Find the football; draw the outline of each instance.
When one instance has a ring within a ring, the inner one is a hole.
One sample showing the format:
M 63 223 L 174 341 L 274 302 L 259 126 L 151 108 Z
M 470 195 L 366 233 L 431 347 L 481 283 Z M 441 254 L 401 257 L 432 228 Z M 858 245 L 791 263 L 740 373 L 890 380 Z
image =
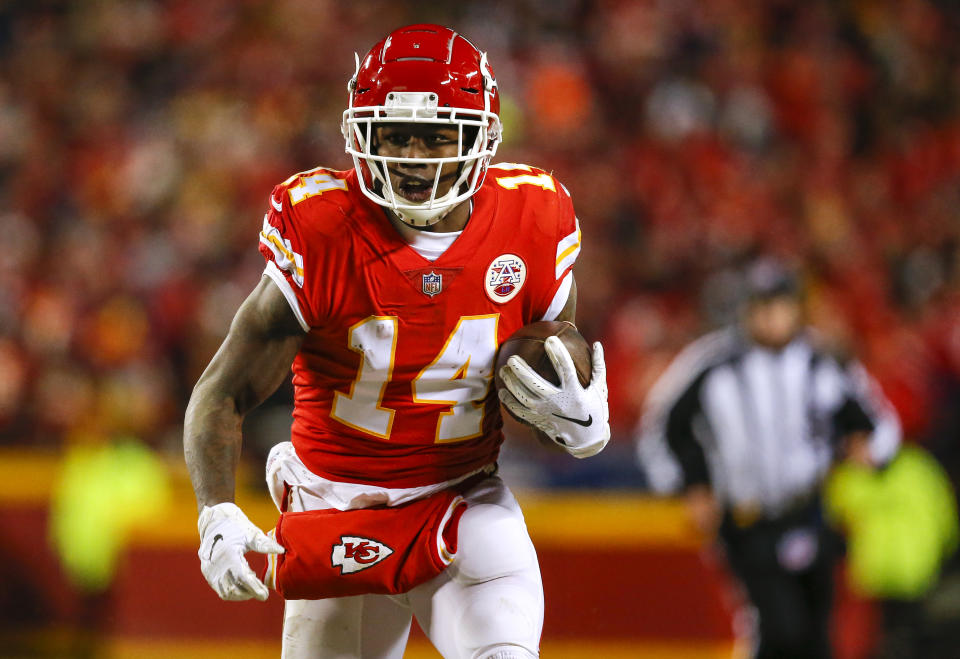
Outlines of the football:
M 495 382 L 498 389 L 504 385 L 499 372 L 510 356 L 516 355 L 524 359 L 531 368 L 547 381 L 559 386 L 560 380 L 545 349 L 544 341 L 550 336 L 558 336 L 571 355 L 581 385 L 585 387 L 590 383 L 592 368 L 592 348 L 572 323 L 564 321 L 539 321 L 521 327 L 500 346 L 495 365 Z

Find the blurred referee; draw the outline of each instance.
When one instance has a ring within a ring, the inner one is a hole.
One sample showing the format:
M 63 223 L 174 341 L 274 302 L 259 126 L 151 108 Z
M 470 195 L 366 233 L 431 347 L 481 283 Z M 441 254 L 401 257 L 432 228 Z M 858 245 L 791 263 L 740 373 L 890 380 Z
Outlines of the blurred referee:
M 804 326 L 802 296 L 797 276 L 776 261 L 760 260 L 745 272 L 746 299 L 735 324 L 704 336 L 683 349 L 651 391 L 639 430 L 638 453 L 653 489 L 663 492 L 682 490 L 693 521 L 708 538 L 719 538 L 733 573 L 739 578 L 758 615 L 759 639 L 756 658 L 828 658 L 833 558 L 821 512 L 819 490 L 832 461 L 839 456 L 878 467 L 890 460 L 900 444 L 900 425 L 895 413 L 859 363 L 840 360 L 821 347 L 812 332 Z

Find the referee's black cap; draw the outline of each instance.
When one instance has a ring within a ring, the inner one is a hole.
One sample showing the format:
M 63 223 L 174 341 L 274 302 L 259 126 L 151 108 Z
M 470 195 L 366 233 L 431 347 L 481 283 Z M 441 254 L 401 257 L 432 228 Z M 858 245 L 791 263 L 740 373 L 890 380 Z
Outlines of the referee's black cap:
M 777 259 L 770 257 L 764 257 L 753 262 L 746 268 L 744 280 L 746 297 L 751 301 L 760 301 L 772 299 L 778 297 L 792 297 L 799 298 L 802 293 L 801 283 L 798 273 L 792 268 Z

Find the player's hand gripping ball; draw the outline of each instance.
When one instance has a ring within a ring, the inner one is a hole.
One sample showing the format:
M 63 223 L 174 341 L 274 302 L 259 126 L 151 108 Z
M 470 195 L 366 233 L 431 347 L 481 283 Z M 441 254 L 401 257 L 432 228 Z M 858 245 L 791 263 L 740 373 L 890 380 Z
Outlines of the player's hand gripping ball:
M 560 386 L 560 379 L 547 354 L 544 343 L 548 336 L 557 336 L 563 342 L 573 361 L 581 386 L 589 386 L 592 364 L 591 349 L 588 343 L 572 323 L 564 321 L 540 321 L 521 327 L 500 346 L 496 361 L 495 374 L 495 382 L 498 390 L 504 386 L 500 371 L 511 356 L 516 355 L 520 357 L 539 375 L 556 386 Z
M 499 398 L 512 417 L 538 430 L 575 457 L 588 457 L 603 449 L 610 437 L 608 418 L 606 379 L 602 348 L 599 343 L 590 346 L 571 322 L 541 321 L 520 328 L 501 345 L 496 361 L 495 378 Z

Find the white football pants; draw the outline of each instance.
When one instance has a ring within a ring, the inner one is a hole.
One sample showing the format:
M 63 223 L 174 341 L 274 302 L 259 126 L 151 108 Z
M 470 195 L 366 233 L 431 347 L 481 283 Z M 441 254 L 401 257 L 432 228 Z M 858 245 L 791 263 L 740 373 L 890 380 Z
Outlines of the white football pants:
M 458 554 L 453 564 L 437 577 L 402 595 L 369 595 L 319 600 L 287 600 L 283 631 L 283 659 L 402 659 L 413 615 L 444 659 L 526 659 L 538 656 L 544 611 L 543 594 L 538 560 L 518 504 L 506 485 L 495 475 L 482 481 L 464 494 L 469 505 L 459 524 Z

